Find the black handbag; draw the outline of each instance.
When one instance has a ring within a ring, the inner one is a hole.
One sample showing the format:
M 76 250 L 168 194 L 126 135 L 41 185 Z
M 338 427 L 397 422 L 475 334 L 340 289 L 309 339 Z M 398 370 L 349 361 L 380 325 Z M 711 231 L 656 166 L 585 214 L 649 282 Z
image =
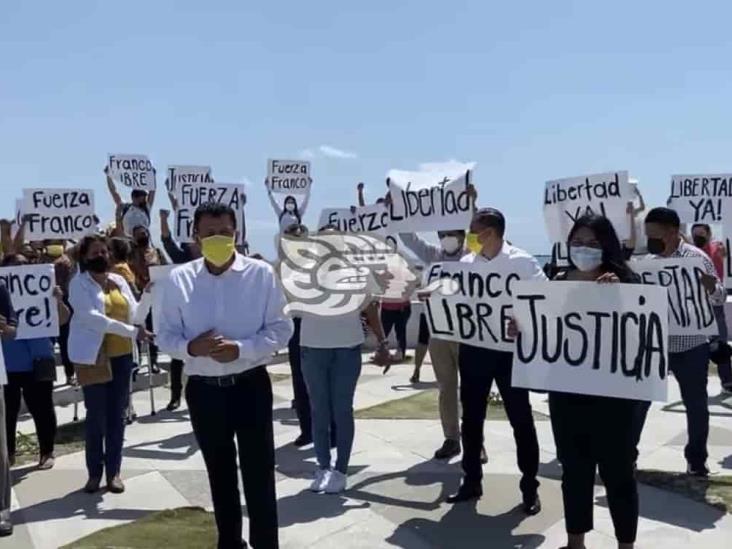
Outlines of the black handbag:
M 39 382 L 54 382 L 57 380 L 56 365 L 56 360 L 52 357 L 42 357 L 33 359 L 33 368 L 35 380 Z

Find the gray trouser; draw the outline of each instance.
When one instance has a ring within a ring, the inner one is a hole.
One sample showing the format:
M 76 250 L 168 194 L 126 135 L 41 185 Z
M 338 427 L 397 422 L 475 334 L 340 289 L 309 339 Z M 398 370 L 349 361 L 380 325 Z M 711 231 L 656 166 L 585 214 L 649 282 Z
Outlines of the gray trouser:
M 429 351 L 439 390 L 439 400 L 440 416 L 443 428 L 443 432 L 446 439 L 460 441 L 459 400 L 458 388 L 459 384 L 459 343 L 439 339 L 432 337 L 429 343 Z
M 9 510 L 11 505 L 11 490 L 10 467 L 8 455 L 7 444 L 6 419 L 4 395 L 4 387 L 0 384 L 0 513 L 4 512 Z

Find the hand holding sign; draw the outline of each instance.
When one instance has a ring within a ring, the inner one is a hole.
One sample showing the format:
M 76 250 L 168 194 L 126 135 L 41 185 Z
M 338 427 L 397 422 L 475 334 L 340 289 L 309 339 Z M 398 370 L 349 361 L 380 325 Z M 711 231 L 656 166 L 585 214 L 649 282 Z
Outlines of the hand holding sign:
M 715 277 L 705 273 L 700 273 L 701 281 L 706 291 L 710 294 L 714 293 L 716 289 L 717 280 Z

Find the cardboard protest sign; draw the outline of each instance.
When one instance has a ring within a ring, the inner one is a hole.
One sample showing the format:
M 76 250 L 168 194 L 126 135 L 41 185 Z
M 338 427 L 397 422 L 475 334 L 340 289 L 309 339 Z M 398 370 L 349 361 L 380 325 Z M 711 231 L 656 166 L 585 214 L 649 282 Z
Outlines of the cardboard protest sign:
M 678 336 L 687 335 L 718 335 L 719 333 L 713 309 L 701 277 L 705 274 L 704 263 L 700 257 L 680 257 L 660 258 L 633 260 L 630 264 L 631 268 L 641 277 L 643 284 L 659 285 L 668 289 L 668 307 L 670 315 L 669 326 L 670 335 Z
M 332 225 L 336 226 L 338 230 L 343 232 L 385 234 L 388 232 L 389 222 L 389 214 L 387 208 L 382 204 L 373 204 L 362 207 L 348 208 L 326 208 L 322 210 L 319 221 L 318 227 L 323 227 L 328 225 Z
M 51 188 L 49 189 L 24 189 L 23 194 L 23 214 L 29 216 L 25 234 L 27 240 L 32 241 L 48 239 L 79 239 L 94 231 L 97 224 L 94 206 L 94 190 L 60 189 Z
M 391 199 L 389 207 L 389 229 L 392 233 L 467 229 L 473 216 L 473 201 L 468 192 L 471 171 L 467 171 L 452 179 L 432 172 L 410 172 L 391 170 L 387 182 Z
M 672 176 L 669 206 L 677 212 L 683 223 L 691 224 L 697 223 L 713 224 L 723 222 L 725 215 L 732 215 L 732 174 L 713 174 L 711 175 L 676 175 Z
M 148 191 L 154 191 L 156 187 L 155 171 L 151 162 L 146 155 L 110 154 L 108 160 L 108 173 L 112 180 L 134 190 L 137 189 Z
M 53 293 L 56 284 L 54 268 L 52 264 L 0 267 L 0 280 L 7 288 L 11 295 L 13 307 L 18 317 L 17 339 L 30 339 L 46 337 L 57 337 L 59 333 L 59 323 L 57 303 Z
M 179 184 L 186 183 L 212 183 L 213 179 L 210 166 L 191 166 L 177 165 L 168 167 L 167 188 L 169 192 L 173 192 Z
M 630 218 L 628 214 L 628 203 L 633 200 L 632 190 L 628 182 L 628 174 L 624 171 L 605 173 L 554 180 L 546 183 L 543 200 L 545 224 L 551 243 L 565 243 L 571 229 L 578 218 L 589 213 L 595 213 L 604 216 L 612 222 L 620 240 L 628 240 L 631 235 Z
M 442 285 L 431 294 L 429 300 L 425 302 L 425 312 L 432 337 L 500 351 L 513 352 L 515 343 L 507 334 L 508 321 L 512 316 L 512 300 L 514 284 L 522 277 L 511 266 L 511 262 L 503 262 L 499 264 L 483 263 L 448 262 L 431 264 L 425 276 L 426 286 L 439 279 L 447 279 L 450 283 Z
M 662 288 L 633 284 L 599 284 L 592 282 L 545 282 L 521 281 L 514 285 L 513 313 L 519 328 L 512 374 L 512 386 L 530 389 L 663 402 L 667 399 L 668 357 L 668 329 L 667 298 Z
M 398 247 L 398 236 L 389 234 L 389 214 L 385 204 L 372 204 L 365 206 L 352 208 L 326 208 L 321 211 L 318 227 L 334 225 L 338 231 L 350 233 L 368 233 L 382 236 L 392 245 L 395 251 Z
M 160 314 L 162 310 L 162 302 L 164 292 L 169 282 L 170 273 L 178 265 L 166 265 L 162 266 L 152 266 L 149 268 L 150 274 L 150 280 L 152 284 L 152 305 L 151 310 L 153 325 L 153 333 L 160 325 Z
M 268 171 L 267 180 L 269 187 L 273 193 L 292 195 L 304 195 L 309 193 L 312 180 L 310 174 L 310 162 L 301 160 L 286 160 L 270 159 L 268 162 Z
M 207 183 L 179 183 L 173 193 L 177 206 L 175 213 L 175 239 L 181 243 L 190 243 L 194 241 L 193 234 L 193 225 L 195 210 L 202 204 L 209 202 L 223 203 L 232 208 L 237 216 L 238 245 L 243 243 L 244 209 L 246 200 L 245 193 L 245 186 L 241 184 L 230 184 L 209 182 Z

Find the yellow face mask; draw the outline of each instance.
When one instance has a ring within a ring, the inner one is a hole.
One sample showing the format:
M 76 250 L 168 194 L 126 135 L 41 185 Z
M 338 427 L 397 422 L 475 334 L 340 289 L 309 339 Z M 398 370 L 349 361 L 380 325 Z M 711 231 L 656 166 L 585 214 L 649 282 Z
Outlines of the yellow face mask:
M 466 245 L 469 251 L 475 254 L 480 254 L 482 250 L 483 246 L 479 241 L 479 233 L 469 232 L 466 237 Z
M 55 244 L 57 245 L 50 245 L 46 246 L 46 253 L 49 257 L 56 258 L 60 257 L 64 254 L 65 250 L 64 245 Z
M 216 267 L 222 267 L 231 259 L 235 252 L 235 240 L 234 236 L 217 235 L 201 239 L 201 252 L 204 258 L 210 263 Z

